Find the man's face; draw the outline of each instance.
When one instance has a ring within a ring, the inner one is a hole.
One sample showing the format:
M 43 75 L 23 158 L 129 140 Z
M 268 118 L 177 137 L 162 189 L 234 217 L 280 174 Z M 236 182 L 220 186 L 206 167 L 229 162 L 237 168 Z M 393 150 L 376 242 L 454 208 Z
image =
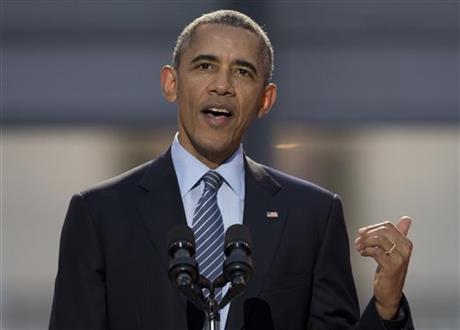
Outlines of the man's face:
M 179 141 L 191 153 L 210 167 L 216 167 L 237 149 L 247 128 L 256 117 L 260 118 L 267 114 L 275 99 L 276 89 L 274 84 L 264 85 L 264 70 L 261 49 L 261 41 L 256 34 L 244 29 L 218 24 L 204 24 L 197 28 L 191 40 L 182 53 L 178 70 L 167 67 L 163 68 L 161 80 L 164 94 L 169 101 L 176 101 L 178 105 Z

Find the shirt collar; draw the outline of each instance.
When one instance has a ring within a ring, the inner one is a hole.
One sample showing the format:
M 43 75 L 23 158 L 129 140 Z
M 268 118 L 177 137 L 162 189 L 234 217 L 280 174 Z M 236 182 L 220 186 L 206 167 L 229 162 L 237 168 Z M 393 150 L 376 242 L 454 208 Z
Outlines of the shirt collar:
M 206 172 L 210 170 L 207 166 L 190 154 L 180 143 L 178 139 L 178 134 L 177 132 L 171 147 L 171 155 L 179 186 L 182 198 L 192 189 Z M 244 201 L 244 179 L 245 173 L 242 146 L 240 146 L 231 157 L 230 157 L 215 170 L 217 172 L 223 177 L 225 182 L 237 195 L 241 201 Z

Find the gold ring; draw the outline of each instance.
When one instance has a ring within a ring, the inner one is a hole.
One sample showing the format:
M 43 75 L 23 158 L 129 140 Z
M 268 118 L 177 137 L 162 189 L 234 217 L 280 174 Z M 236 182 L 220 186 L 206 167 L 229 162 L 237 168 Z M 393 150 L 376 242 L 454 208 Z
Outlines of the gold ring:
M 392 247 L 388 250 L 384 251 L 385 255 L 389 255 L 393 253 L 396 247 L 396 244 L 393 240 L 392 242 Z

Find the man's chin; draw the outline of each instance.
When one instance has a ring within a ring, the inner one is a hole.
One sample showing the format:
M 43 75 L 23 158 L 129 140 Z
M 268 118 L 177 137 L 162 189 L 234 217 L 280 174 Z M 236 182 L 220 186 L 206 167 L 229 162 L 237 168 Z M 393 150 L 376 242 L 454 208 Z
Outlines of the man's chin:
M 236 150 L 238 146 L 237 143 L 236 147 L 231 144 L 227 143 L 223 143 L 219 141 L 215 140 L 213 141 L 204 143 L 196 147 L 197 152 L 203 157 L 215 163 L 221 163 L 231 156 Z

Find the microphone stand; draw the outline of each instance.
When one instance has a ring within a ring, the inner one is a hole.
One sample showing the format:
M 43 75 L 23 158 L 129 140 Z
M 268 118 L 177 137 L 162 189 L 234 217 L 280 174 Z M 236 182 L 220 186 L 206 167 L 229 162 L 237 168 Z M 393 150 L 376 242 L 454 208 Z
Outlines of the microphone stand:
M 229 303 L 233 299 L 244 291 L 245 285 L 246 283 L 243 276 L 235 278 L 238 280 L 227 281 L 222 273 L 219 277 L 212 281 L 201 275 L 199 278 L 198 283 L 194 284 L 190 276 L 186 275 L 178 276 L 175 282 L 175 284 L 179 291 L 199 309 L 205 313 L 207 321 L 207 330 L 219 330 L 220 316 L 219 311 Z M 215 290 L 218 288 L 223 288 L 227 283 L 231 283 L 231 286 L 219 304 L 215 296 Z M 205 298 L 202 292 L 203 289 L 209 289 L 209 294 L 208 298 Z
M 215 289 L 220 288 L 226 285 L 223 275 L 221 275 L 213 281 L 209 280 L 203 276 L 200 276 L 200 280 L 198 284 L 201 288 L 200 293 L 204 287 L 209 290 L 209 296 L 206 302 L 204 311 L 206 315 L 208 326 L 206 329 L 213 330 L 219 330 L 220 316 L 219 310 L 222 308 L 218 302 L 215 296 Z M 204 297 L 201 292 L 202 300 Z M 198 308 L 200 307 L 196 305 Z
M 219 330 L 220 317 L 219 308 L 217 301 L 215 298 L 214 292 L 214 288 L 212 288 L 209 295 L 208 304 L 206 312 L 206 317 L 208 321 L 208 328 L 206 329 L 213 330 Z
M 207 330 L 219 330 L 220 315 L 219 311 L 228 304 L 236 297 L 243 293 L 246 283 L 244 276 L 236 276 L 232 282 L 225 279 L 224 274 L 222 274 L 213 281 L 211 281 L 201 275 L 198 285 L 201 289 L 205 288 L 209 290 L 210 294 L 206 302 L 208 304 L 196 303 L 196 299 L 191 301 L 195 303 L 196 307 L 201 309 L 205 312 L 208 324 Z M 227 283 L 231 284 L 230 288 L 222 299 L 220 303 L 218 303 L 215 297 L 215 289 L 224 287 Z M 204 300 L 204 297 L 201 292 L 201 299 Z M 205 308 L 200 308 L 200 306 L 205 306 Z

